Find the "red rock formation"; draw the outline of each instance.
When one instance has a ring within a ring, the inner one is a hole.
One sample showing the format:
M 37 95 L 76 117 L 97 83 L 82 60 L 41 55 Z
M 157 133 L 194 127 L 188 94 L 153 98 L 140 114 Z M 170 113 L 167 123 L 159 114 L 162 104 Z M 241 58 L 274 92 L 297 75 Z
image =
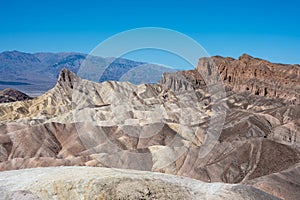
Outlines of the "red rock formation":
M 297 102 L 298 104 L 300 101 L 300 65 L 294 65 L 278 64 L 272 63 L 268 61 L 252 57 L 246 54 L 244 54 L 236 60 L 231 58 L 224 58 L 217 56 L 211 58 L 217 67 L 222 77 L 223 83 L 229 88 L 235 91 L 241 92 L 242 91 L 248 91 L 252 94 L 257 95 L 273 98 L 282 98 L 292 102 L 293 103 Z M 198 68 L 202 68 L 200 60 Z

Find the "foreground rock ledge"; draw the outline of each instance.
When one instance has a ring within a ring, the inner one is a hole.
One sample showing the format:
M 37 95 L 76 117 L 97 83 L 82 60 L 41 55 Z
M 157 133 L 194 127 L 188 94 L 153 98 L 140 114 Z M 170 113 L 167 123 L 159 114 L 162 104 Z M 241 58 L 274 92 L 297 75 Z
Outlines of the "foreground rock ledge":
M 93 167 L 50 167 L 46 168 L 39 168 L 0 172 L 0 199 L 73 199 L 146 199 L 215 199 L 242 199 L 255 200 L 260 199 L 269 200 L 277 198 L 250 186 L 234 184 L 214 183 L 206 183 L 189 178 L 150 172 L 120 169 Z

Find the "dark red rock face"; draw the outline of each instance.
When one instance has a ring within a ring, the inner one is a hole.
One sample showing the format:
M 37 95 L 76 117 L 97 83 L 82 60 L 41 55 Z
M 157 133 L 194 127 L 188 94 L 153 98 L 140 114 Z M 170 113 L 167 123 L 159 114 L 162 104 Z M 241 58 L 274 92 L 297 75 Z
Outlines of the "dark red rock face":
M 288 65 L 271 63 L 265 60 L 254 58 L 248 55 L 244 54 L 237 60 L 231 58 L 213 57 L 212 58 L 218 69 L 222 77 L 224 84 L 231 89 L 239 92 L 244 91 L 248 91 L 252 94 L 266 97 L 275 98 L 282 98 L 292 102 L 293 103 L 297 102 L 298 104 L 300 101 L 300 65 Z M 197 66 L 201 68 L 201 65 Z

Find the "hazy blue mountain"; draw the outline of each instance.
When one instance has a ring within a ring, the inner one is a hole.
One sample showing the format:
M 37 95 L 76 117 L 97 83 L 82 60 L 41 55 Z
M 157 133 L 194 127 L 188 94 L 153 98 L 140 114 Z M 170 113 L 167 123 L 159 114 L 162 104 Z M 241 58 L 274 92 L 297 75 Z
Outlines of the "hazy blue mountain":
M 88 58 L 93 60 L 93 64 L 100 67 L 105 67 L 103 72 L 99 78 L 99 82 L 110 80 L 119 81 L 128 81 L 135 84 L 144 83 L 153 83 L 159 80 L 159 79 L 164 72 L 175 71 L 173 70 L 162 66 L 129 60 L 128 59 L 118 58 L 87 57 L 87 54 L 70 52 L 62 53 L 35 53 L 33 54 L 16 51 L 6 51 L 1 53 L 0 54 L 0 90 L 10 87 L 29 94 L 33 96 L 38 95 L 52 88 L 55 84 L 60 71 L 64 68 L 77 73 L 84 61 Z M 95 74 L 92 70 L 89 74 Z
M 51 62 L 50 63 L 48 59 L 49 65 L 46 70 L 47 70 L 47 72 L 54 76 L 56 78 L 57 78 L 60 71 L 64 68 L 69 69 L 69 70 L 74 72 L 76 74 L 82 62 L 86 57 L 86 55 L 82 54 L 70 54 L 62 57 L 58 60 L 57 58 L 55 63 Z M 55 60 L 53 59 L 54 60 L 50 60 L 51 61 Z
M 41 70 L 46 67 L 41 62 L 38 58 L 31 54 L 19 52 L 17 51 L 12 51 L 10 52 L 4 52 L 0 54 L 0 80 L 5 81 L 12 81 L 27 80 L 28 75 L 29 76 L 28 72 L 33 71 L 37 68 Z

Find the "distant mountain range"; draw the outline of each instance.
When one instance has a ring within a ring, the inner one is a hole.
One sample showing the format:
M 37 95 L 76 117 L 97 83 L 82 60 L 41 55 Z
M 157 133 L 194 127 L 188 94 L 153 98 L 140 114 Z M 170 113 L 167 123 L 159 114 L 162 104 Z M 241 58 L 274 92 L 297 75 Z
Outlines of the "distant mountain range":
M 7 51 L 0 53 L 0 90 L 7 88 L 14 88 L 33 96 L 37 96 L 53 87 L 57 80 L 60 71 L 65 68 L 75 73 L 77 73 L 81 65 L 88 55 L 81 53 L 73 53 L 69 52 L 65 53 L 35 53 L 33 54 L 16 51 Z M 98 66 L 106 66 L 110 63 L 101 76 L 98 81 L 101 82 L 108 80 L 113 80 L 128 81 L 135 84 L 143 83 L 154 83 L 158 81 L 163 73 L 166 72 L 175 71 L 173 69 L 153 64 L 143 63 L 121 58 L 116 59 L 112 58 L 94 57 L 94 60 Z

